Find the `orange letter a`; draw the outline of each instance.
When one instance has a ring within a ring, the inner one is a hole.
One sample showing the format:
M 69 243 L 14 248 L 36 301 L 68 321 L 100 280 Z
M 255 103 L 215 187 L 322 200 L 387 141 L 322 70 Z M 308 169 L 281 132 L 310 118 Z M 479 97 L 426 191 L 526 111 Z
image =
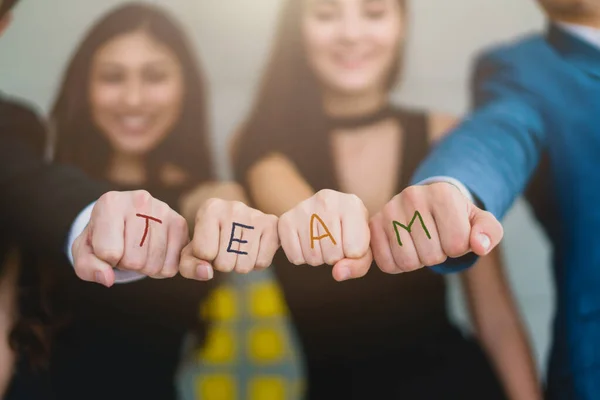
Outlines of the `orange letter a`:
M 327 237 L 329 237 L 335 246 L 336 242 L 329 230 L 323 221 L 316 213 L 311 216 L 310 225 L 311 247 L 311 249 L 314 248 L 314 241 L 317 240 L 321 240 Z M 325 230 L 326 234 L 316 237 L 314 235 L 314 221 L 315 217 L 316 217 Z

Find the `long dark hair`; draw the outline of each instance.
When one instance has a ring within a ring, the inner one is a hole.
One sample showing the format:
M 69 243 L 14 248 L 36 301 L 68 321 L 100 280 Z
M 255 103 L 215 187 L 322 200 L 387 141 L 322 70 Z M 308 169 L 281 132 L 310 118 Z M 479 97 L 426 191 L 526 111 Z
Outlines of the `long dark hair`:
M 182 67 L 185 91 L 182 114 L 178 122 L 168 136 L 146 158 L 149 181 L 145 183 L 150 186 L 160 186 L 158 170 L 167 162 L 182 168 L 189 178 L 186 186 L 212 179 L 214 175 L 208 131 L 205 81 L 184 33 L 175 20 L 163 10 L 151 5 L 140 3 L 131 3 L 114 10 L 103 17 L 90 29 L 73 56 L 67 69 L 51 114 L 51 124 L 56 136 L 56 160 L 60 162 L 74 164 L 96 179 L 105 179 L 111 151 L 108 140 L 98 129 L 91 118 L 88 91 L 90 72 L 93 56 L 102 45 L 119 35 L 138 30 L 142 30 L 155 40 L 167 46 L 176 56 Z
M 254 162 L 273 151 L 284 153 L 302 166 L 303 172 L 319 166 L 311 161 L 314 150 L 327 145 L 326 128 L 326 119 L 322 104 L 322 94 L 320 85 L 309 65 L 304 47 L 301 23 L 303 0 L 288 0 L 281 11 L 278 27 L 270 59 L 264 71 L 261 84 L 251 113 L 240 134 L 233 160 L 236 177 L 240 182 L 245 182 L 245 175 Z M 398 56 L 392 67 L 387 81 L 388 89 L 392 88 L 401 73 L 403 51 L 399 48 Z M 405 0 L 397 0 L 402 11 L 406 10 Z
M 17 4 L 19 0 L 0 0 L 0 19 Z

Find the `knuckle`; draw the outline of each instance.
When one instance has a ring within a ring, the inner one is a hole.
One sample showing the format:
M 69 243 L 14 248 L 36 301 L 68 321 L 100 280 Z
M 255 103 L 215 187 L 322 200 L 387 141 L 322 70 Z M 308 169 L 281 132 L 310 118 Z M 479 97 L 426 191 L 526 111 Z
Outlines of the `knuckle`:
M 178 274 L 176 273 L 178 272 L 177 267 L 166 267 L 161 271 L 160 275 L 166 278 L 171 278 Z
M 420 187 L 416 186 L 409 186 L 402 191 L 401 194 L 403 202 L 405 202 L 409 204 L 416 204 L 420 202 L 422 195 L 422 191 Z
M 441 264 L 446 261 L 447 257 L 443 254 L 440 252 L 436 252 L 434 253 L 430 253 L 423 256 L 421 260 L 423 264 L 424 265 L 429 267 Z
M 102 260 L 113 266 L 117 264 L 120 260 L 122 256 L 121 252 L 117 249 L 103 248 L 97 248 L 94 252 L 97 257 Z
M 266 258 L 261 258 L 257 259 L 255 267 L 260 269 L 264 269 L 269 267 L 271 265 L 272 261 L 272 259 L 268 259 L 265 257 Z
M 300 257 L 293 257 L 295 256 L 289 257 L 288 255 L 288 261 L 293 264 L 293 265 L 298 266 L 305 264 L 304 260 L 300 259 Z
M 178 214 L 174 217 L 174 218 L 172 222 L 176 230 L 182 233 L 188 233 L 188 225 L 186 219 L 182 216 Z
M 138 271 L 142 270 L 145 266 L 145 264 L 143 260 L 137 257 L 124 257 L 120 264 L 120 266 L 126 269 L 131 270 Z
M 378 268 L 383 272 L 389 274 L 396 274 L 400 272 L 400 271 L 394 263 L 386 262 L 379 262 L 381 263 L 377 263 Z
M 187 279 L 192 279 L 194 276 L 191 266 L 181 266 L 179 269 L 179 271 L 180 275 Z M 176 273 L 171 276 L 171 277 L 176 275 Z
M 150 193 L 146 190 L 137 190 L 133 192 L 133 202 L 136 207 L 147 207 L 150 203 L 153 198 L 152 197 Z
M 386 203 L 382 210 L 382 212 L 381 216 L 386 219 L 388 220 L 392 220 L 397 212 L 397 209 L 400 207 L 393 201 L 389 201 L 391 202 Z M 380 223 L 382 222 L 380 219 L 379 221 L 375 221 Z
M 224 201 L 218 198 L 209 198 L 209 199 L 205 201 L 204 206 L 205 209 L 210 212 L 210 211 L 214 211 L 216 209 L 220 208 Z
M 242 214 L 246 212 L 249 208 L 245 203 L 238 201 L 232 201 L 231 204 L 231 209 L 233 213 L 238 214 Z
M 451 257 L 456 257 L 461 255 L 465 253 L 469 250 L 469 243 L 468 238 L 464 239 L 458 236 L 456 236 L 450 239 L 449 239 L 448 243 L 444 249 L 447 255 Z
M 117 203 L 121 197 L 121 193 L 120 193 L 116 191 L 109 191 L 101 196 L 98 200 L 98 203 L 109 205 L 111 205 Z
M 317 201 L 318 205 L 326 209 L 327 209 L 333 205 L 332 203 L 334 202 L 337 196 L 337 192 L 334 191 L 330 189 L 323 189 L 318 192 L 317 192 L 315 196 L 315 200 Z
M 323 257 L 324 263 L 328 265 L 333 265 L 343 259 L 343 255 L 337 254 L 325 254 Z
M 236 265 L 235 270 L 236 272 L 242 274 L 247 274 L 251 272 L 253 268 L 252 269 L 252 265 L 246 264 Z
M 396 259 L 396 264 L 399 269 L 404 272 L 411 272 L 419 268 L 419 263 L 417 259 L 407 254 L 399 254 Z
M 215 269 L 221 272 L 229 273 L 230 272 L 234 270 L 235 266 L 234 264 L 224 262 L 223 260 L 218 257 L 214 262 L 213 265 Z

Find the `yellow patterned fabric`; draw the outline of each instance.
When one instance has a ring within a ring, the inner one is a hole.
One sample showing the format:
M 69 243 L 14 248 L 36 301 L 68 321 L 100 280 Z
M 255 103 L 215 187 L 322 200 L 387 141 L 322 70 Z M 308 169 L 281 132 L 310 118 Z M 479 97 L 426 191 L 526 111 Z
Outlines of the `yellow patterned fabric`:
M 200 308 L 201 318 L 210 324 L 205 342 L 183 369 L 179 381 L 180 397 L 185 400 L 294 400 L 303 398 L 305 384 L 304 370 L 297 340 L 281 290 L 270 269 L 245 275 L 231 274 L 226 282 L 215 290 Z

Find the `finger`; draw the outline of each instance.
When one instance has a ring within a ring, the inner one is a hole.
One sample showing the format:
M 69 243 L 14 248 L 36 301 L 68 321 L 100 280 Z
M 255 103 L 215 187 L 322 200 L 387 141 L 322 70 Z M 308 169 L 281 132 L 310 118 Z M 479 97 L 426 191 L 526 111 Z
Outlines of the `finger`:
M 254 231 L 254 227 L 249 224 L 248 212 L 249 208 L 244 204 L 240 202 L 233 202 L 228 205 L 227 211 L 222 214 L 221 221 L 220 240 L 221 244 L 216 257 L 212 264 L 215 269 L 222 272 L 229 272 L 233 271 L 236 265 L 238 257 L 247 255 L 249 242 L 246 238 L 251 237 L 250 231 Z
M 345 258 L 334 265 L 332 272 L 334 279 L 338 281 L 342 281 L 359 278 L 365 276 L 371 267 L 373 260 L 373 255 L 369 247 L 366 254 L 362 258 L 356 259 Z
M 289 262 L 295 265 L 301 265 L 306 264 L 303 254 L 299 235 L 295 227 L 292 222 L 292 214 L 284 213 L 279 220 L 277 230 L 281 244 L 281 246 Z
M 312 212 L 307 208 L 302 207 L 294 211 L 295 216 L 294 220 L 296 224 L 296 228 L 298 233 L 303 256 L 307 264 L 313 266 L 320 266 L 324 264 L 323 255 L 321 247 L 321 240 L 333 240 L 330 236 L 323 237 L 321 233 L 325 229 L 318 227 L 323 224 L 322 216 L 326 214 L 319 210 L 321 215 Z
M 319 265 L 325 264 L 334 266 L 339 261 L 344 259 L 344 242 L 345 238 L 342 233 L 341 216 L 338 212 L 331 212 L 327 213 L 325 211 L 315 215 L 312 221 L 313 227 L 313 234 L 321 239 L 315 240 L 315 246 L 318 241 L 321 251 L 321 257 L 322 261 Z M 320 216 L 323 216 L 322 221 Z
M 89 225 L 92 251 L 96 257 L 114 267 L 119 264 L 124 254 L 125 224 L 124 205 L 118 203 L 123 201 L 116 192 L 109 192 L 101 197 L 96 204 L 93 209 Z
M 430 267 L 441 264 L 448 258 L 443 251 L 440 241 L 436 225 L 433 217 L 428 210 L 422 208 L 420 212 L 416 210 L 411 220 L 410 224 L 411 228 L 410 233 L 421 265 Z
M 165 262 L 167 249 L 168 233 L 168 227 L 171 222 L 171 212 L 173 212 L 167 204 L 157 200 L 153 202 L 152 217 L 148 217 L 146 242 L 148 243 L 147 260 L 141 272 L 148 276 L 154 276 L 160 274 Z
M 188 252 L 193 256 L 193 249 L 189 239 L 189 232 L 186 220 L 177 213 L 173 212 L 175 214 L 170 223 L 167 230 L 167 246 L 164 264 L 159 275 L 160 277 L 167 278 L 175 276 L 179 272 L 180 257 L 184 247 L 188 247 Z
M 395 265 L 403 272 L 409 272 L 420 268 L 423 266 L 420 261 L 408 227 L 409 223 L 401 207 L 396 203 L 392 203 L 384 209 L 384 228 L 394 260 Z
M 503 236 L 503 228 L 499 221 L 489 212 L 481 210 L 474 206 L 471 216 L 470 246 L 474 253 L 480 256 L 487 255 L 495 247 L 499 244 Z
M 430 210 L 434 218 L 443 252 L 447 256 L 453 258 L 462 256 L 470 251 L 469 237 L 471 230 L 471 226 L 468 213 L 469 205 L 468 201 L 457 188 L 449 184 L 435 184 L 430 186 L 430 190 L 428 196 L 431 206 Z
M 181 252 L 179 263 L 179 271 L 182 276 L 188 279 L 192 279 L 200 281 L 208 281 L 214 277 L 214 272 L 212 266 L 206 261 L 196 258 L 193 254 L 192 244 L 188 244 Z
M 193 254 L 197 258 L 211 263 L 217 256 L 219 250 L 221 225 L 220 220 L 222 209 L 222 205 L 217 200 L 212 199 L 207 201 L 205 205 L 198 211 L 196 218 L 192 243 Z
M 381 213 L 378 213 L 370 220 L 371 248 L 374 258 L 379 269 L 388 274 L 397 274 L 403 272 L 397 267 L 391 250 L 390 243 L 383 227 L 383 218 Z
M 234 270 L 239 273 L 248 273 L 254 269 L 259 251 L 261 236 L 262 235 L 263 223 L 261 220 L 264 216 L 261 212 L 254 210 L 250 212 L 255 215 L 250 218 L 242 216 L 237 216 L 235 220 L 246 220 L 252 222 L 245 226 L 236 226 L 236 236 L 240 237 L 244 243 L 239 242 L 236 262 Z
M 259 247 L 256 259 L 256 264 L 254 268 L 257 270 L 261 270 L 269 267 L 272 263 L 275 255 L 280 246 L 278 231 L 278 218 L 274 215 L 264 215 L 264 225 L 261 236 L 259 240 Z
M 92 250 L 88 228 L 86 228 L 80 236 L 75 241 L 72 248 L 74 267 L 76 275 L 82 280 L 90 282 L 96 282 L 110 288 L 114 284 L 115 278 L 114 272 L 112 266 L 95 256 Z
M 357 259 L 363 257 L 369 249 L 370 243 L 370 234 L 368 218 L 368 212 L 359 198 L 354 195 L 354 199 L 343 212 L 341 216 L 341 224 L 343 243 L 343 253 L 346 258 L 353 258 Z
M 158 222 L 151 221 L 148 217 L 156 218 L 151 215 L 151 208 L 147 211 L 141 210 L 133 215 L 127 215 L 125 219 L 125 244 L 123 257 L 117 266 L 123 270 L 137 271 L 141 273 L 145 266 L 148 258 L 149 244 L 150 224 L 155 224 Z

